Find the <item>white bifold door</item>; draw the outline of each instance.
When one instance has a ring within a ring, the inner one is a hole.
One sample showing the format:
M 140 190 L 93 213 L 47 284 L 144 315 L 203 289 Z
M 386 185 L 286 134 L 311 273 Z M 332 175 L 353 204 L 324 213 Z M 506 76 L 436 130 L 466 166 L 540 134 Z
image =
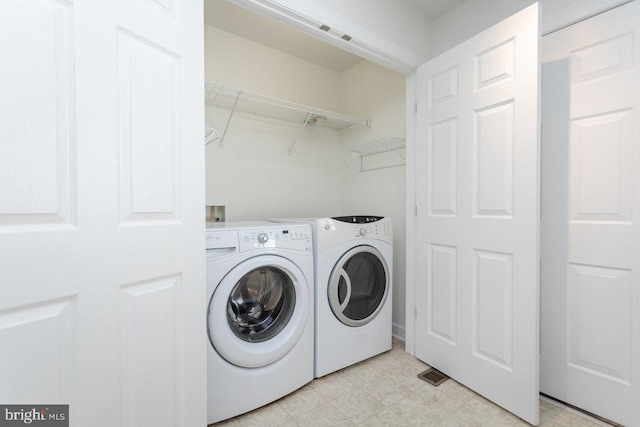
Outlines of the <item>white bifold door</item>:
M 543 167 L 542 192 L 541 379 L 540 386 L 542 392 L 626 426 L 640 426 L 640 107 L 640 1 L 634 1 L 545 37 L 543 44 Z
M 539 6 L 535 4 L 421 66 L 417 73 L 418 96 L 416 162 L 417 237 L 416 306 L 416 356 L 532 424 L 538 423 L 539 302 L 538 297 L 539 149 Z
M 206 380 L 204 248 L 203 79 L 202 2 L 186 0 L 0 0 L 0 279 L 0 403 L 31 405 L 70 404 L 70 425 L 76 427 L 149 426 L 203 426 L 206 422 Z

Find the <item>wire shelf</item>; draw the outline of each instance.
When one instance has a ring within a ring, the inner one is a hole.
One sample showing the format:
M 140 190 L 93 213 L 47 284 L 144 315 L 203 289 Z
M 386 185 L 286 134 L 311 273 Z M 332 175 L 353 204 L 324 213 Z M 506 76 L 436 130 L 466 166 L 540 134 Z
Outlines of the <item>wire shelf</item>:
M 406 148 L 406 139 L 395 137 L 387 137 L 364 143 L 349 146 L 341 148 L 341 152 L 345 152 L 358 154 L 359 166 L 355 167 L 351 166 L 348 162 L 343 159 L 343 163 L 350 169 L 361 172 L 386 168 L 400 166 L 404 166 L 406 158 L 401 150 Z M 368 157 L 393 151 L 398 154 L 398 160 L 389 162 L 389 158 L 380 159 L 376 157 Z M 370 160 L 376 160 L 373 162 Z
M 338 130 L 345 130 L 361 126 L 369 126 L 368 120 L 291 102 L 251 93 L 230 87 L 214 81 L 205 81 L 205 101 L 207 105 L 255 115 L 302 125 L 317 125 Z
M 406 139 L 395 137 L 387 137 L 364 143 L 342 148 L 342 151 L 357 153 L 363 156 L 368 156 L 401 149 L 406 148 Z

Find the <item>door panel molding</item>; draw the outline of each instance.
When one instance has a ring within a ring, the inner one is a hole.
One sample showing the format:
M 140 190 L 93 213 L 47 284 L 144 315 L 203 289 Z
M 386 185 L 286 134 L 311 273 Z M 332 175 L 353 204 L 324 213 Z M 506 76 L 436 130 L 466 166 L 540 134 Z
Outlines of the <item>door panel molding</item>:
M 417 206 L 414 275 L 419 281 L 413 290 L 416 309 L 415 334 L 415 355 L 430 365 L 532 424 L 538 423 L 539 285 L 539 117 L 540 111 L 539 12 L 537 3 L 420 66 L 417 73 L 417 95 L 418 101 L 414 188 Z

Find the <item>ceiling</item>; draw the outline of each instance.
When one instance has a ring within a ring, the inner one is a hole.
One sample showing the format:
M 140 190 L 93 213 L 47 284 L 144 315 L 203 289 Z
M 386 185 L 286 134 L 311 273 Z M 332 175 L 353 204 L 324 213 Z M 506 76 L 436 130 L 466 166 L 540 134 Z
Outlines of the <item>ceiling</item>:
M 466 1 L 467 0 L 400 0 L 404 3 L 412 7 L 426 17 L 429 22 L 441 16 L 454 9 Z
M 223 0 L 206 0 L 204 11 L 205 23 L 222 30 L 270 47 L 294 56 L 340 72 L 344 71 L 362 60 L 362 58 L 345 51 L 278 22 Z M 466 0 L 401 0 L 406 4 L 425 16 L 430 21 L 453 9 Z

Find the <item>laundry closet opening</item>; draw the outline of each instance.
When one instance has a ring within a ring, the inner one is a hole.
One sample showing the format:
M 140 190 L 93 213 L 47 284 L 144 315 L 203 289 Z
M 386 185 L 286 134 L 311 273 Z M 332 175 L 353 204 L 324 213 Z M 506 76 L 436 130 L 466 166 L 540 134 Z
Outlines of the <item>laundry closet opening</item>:
M 393 222 L 394 265 L 405 266 L 405 131 L 406 127 L 405 76 L 328 44 L 259 14 L 222 0 L 205 0 L 205 79 L 206 205 L 224 212 L 225 221 L 247 221 L 281 217 L 298 218 L 350 215 L 377 215 L 391 218 Z M 404 339 L 405 309 L 405 269 L 396 268 L 393 279 L 393 334 Z
M 617 0 L 610 2 L 548 0 L 542 9 L 543 34 L 553 31 L 542 44 L 542 72 L 547 89 L 542 97 L 543 146 L 540 193 L 542 197 L 541 250 L 541 312 L 531 311 L 541 321 L 540 391 L 614 420 L 627 409 L 638 407 L 637 374 L 633 368 L 639 349 L 631 327 L 637 317 L 638 295 L 633 271 L 637 269 L 638 190 L 629 183 L 637 182 L 638 153 L 634 144 L 639 131 L 632 118 L 637 106 L 635 83 L 637 44 L 632 43 L 638 21 L 629 9 L 638 7 L 638 1 Z M 221 109 L 210 102 L 206 109 L 206 127 L 217 130 L 206 150 L 206 205 L 224 206 L 227 221 L 277 217 L 315 217 L 357 213 L 387 216 L 394 220 L 394 267 L 393 314 L 395 335 L 405 337 L 405 249 L 408 245 L 407 350 L 415 354 L 414 336 L 427 330 L 414 320 L 423 312 L 432 315 L 436 306 L 447 320 L 456 295 L 458 276 L 442 268 L 441 304 L 421 299 L 414 290 L 425 285 L 426 273 L 416 274 L 416 264 L 424 262 L 413 241 L 405 245 L 405 225 L 415 240 L 425 242 L 415 219 L 405 224 L 405 206 L 415 207 L 416 217 L 427 212 L 427 203 L 420 204 L 412 187 L 405 205 L 405 184 L 417 188 L 430 188 L 424 181 L 417 183 L 414 176 L 421 165 L 415 151 L 409 160 L 409 179 L 405 181 L 404 152 L 405 118 L 410 129 L 416 117 L 406 109 L 404 76 L 357 57 L 347 66 L 348 55 L 338 50 L 326 55 L 327 45 L 223 1 L 205 0 L 205 74 L 213 89 L 222 84 L 237 90 L 310 106 L 305 119 L 307 126 L 238 108 L 241 101 Z M 530 4 L 531 0 L 513 2 L 466 2 L 457 10 L 431 22 L 429 56 L 435 57 Z M 508 273 L 511 260 L 504 250 L 479 249 L 474 256 L 488 267 L 500 262 Z M 341 131 L 323 126 L 326 116 L 319 109 L 351 116 L 360 125 Z M 430 255 L 455 265 L 457 252 L 440 241 Z M 488 306 L 486 319 L 511 319 L 510 304 Z M 612 15 L 582 20 L 621 3 L 629 3 Z M 558 22 L 568 25 L 580 21 L 574 28 L 559 32 Z M 364 144 L 373 144 L 384 152 L 374 154 Z M 565 392 L 570 389 L 580 400 L 550 390 Z M 451 184 L 450 174 L 442 173 L 444 185 Z M 584 387 L 587 375 L 598 386 Z M 358 153 L 344 150 L 359 145 Z M 630 410 L 628 419 L 639 419 Z M 499 53 L 492 58 L 510 58 Z M 510 300 L 495 297 L 491 302 Z M 228 127 L 230 111 L 235 111 Z M 496 112 L 505 111 L 500 103 Z

